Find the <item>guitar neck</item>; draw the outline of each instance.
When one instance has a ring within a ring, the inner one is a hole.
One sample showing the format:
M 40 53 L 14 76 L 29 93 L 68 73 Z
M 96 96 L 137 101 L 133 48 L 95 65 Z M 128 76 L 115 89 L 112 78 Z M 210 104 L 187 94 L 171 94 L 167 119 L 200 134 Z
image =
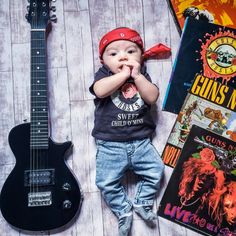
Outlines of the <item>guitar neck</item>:
M 48 96 L 47 85 L 47 78 L 46 55 L 46 34 L 45 30 L 40 30 L 31 30 L 31 131 L 30 142 L 31 148 L 36 149 L 48 149 L 48 101 L 47 94 Z

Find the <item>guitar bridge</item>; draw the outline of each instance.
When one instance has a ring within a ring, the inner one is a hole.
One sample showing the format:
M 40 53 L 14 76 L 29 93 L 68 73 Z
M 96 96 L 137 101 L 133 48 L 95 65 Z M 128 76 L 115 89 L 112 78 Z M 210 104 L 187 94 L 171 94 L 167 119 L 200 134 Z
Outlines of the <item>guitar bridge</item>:
M 37 170 L 26 170 L 24 173 L 24 186 L 28 187 L 33 186 L 43 186 L 54 185 L 54 181 L 55 171 L 54 169 L 39 169 Z
M 51 192 L 47 191 L 48 192 L 34 192 L 28 193 L 28 207 L 33 207 L 48 206 L 52 204 L 52 197 Z

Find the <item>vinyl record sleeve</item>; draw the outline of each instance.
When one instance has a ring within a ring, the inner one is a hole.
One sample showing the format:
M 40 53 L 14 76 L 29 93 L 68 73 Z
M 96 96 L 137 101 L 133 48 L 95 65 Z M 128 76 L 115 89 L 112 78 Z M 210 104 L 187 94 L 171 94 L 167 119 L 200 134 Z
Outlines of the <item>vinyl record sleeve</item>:
M 223 84 L 226 84 L 235 88 L 236 84 L 235 77 L 236 79 L 236 29 L 225 27 L 188 18 L 185 22 L 185 27 L 182 34 L 178 52 L 173 67 L 169 83 L 167 87 L 162 109 L 173 113 L 178 114 L 182 106 L 189 89 L 197 73 L 209 78 L 211 78 Z
M 195 78 L 176 120 L 168 138 L 162 155 L 163 162 L 170 167 L 175 167 L 176 163 L 193 124 L 209 130 L 234 141 L 236 141 L 236 89 L 233 88 L 215 81 L 216 80 L 208 78 L 198 74 Z
M 236 143 L 232 141 L 195 125 L 194 124 L 185 143 L 179 159 L 170 179 L 160 204 L 158 215 L 168 220 L 186 227 L 204 235 L 213 236 L 236 235 L 236 168 L 234 164 L 235 160 L 236 147 Z
M 236 28 L 236 2 L 231 0 L 221 1 L 223 0 L 213 0 L 209 1 L 205 0 L 204 1 L 198 0 L 167 0 L 172 13 L 175 20 L 176 25 L 180 34 L 181 34 L 184 24 L 186 17 L 188 16 L 192 17 L 196 19 L 204 20 L 213 23 L 234 28 Z

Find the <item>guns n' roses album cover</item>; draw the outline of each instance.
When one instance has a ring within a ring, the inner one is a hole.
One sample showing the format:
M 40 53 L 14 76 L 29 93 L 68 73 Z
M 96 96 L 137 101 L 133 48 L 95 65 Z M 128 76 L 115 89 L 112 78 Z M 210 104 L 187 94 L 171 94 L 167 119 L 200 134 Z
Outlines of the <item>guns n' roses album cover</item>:
M 190 17 L 207 22 L 213 23 L 230 27 L 236 28 L 236 16 L 235 18 L 236 10 L 236 1 L 232 0 L 203 0 L 168 0 L 168 3 L 171 9 L 173 15 L 175 19 L 176 24 L 180 33 L 184 26 L 184 22 L 186 17 Z
M 221 236 L 226 235 L 236 235 L 236 143 L 230 140 L 195 125 L 193 125 L 191 130 L 169 182 L 159 207 L 158 214 L 162 217 L 205 235 Z
M 236 141 L 236 89 L 227 86 L 217 82 L 202 75 L 197 75 L 194 80 L 175 123 L 169 136 L 162 155 L 162 158 L 165 164 L 172 167 L 175 167 L 182 148 L 187 138 L 193 124 L 197 125 L 234 141 Z
M 171 78 L 170 79 L 163 104 L 163 110 L 178 114 L 181 108 L 193 81 L 196 75 L 199 74 L 231 87 L 236 88 L 236 29 L 225 27 L 188 18 L 186 21 L 184 30 L 182 34 L 179 48 L 172 70 Z

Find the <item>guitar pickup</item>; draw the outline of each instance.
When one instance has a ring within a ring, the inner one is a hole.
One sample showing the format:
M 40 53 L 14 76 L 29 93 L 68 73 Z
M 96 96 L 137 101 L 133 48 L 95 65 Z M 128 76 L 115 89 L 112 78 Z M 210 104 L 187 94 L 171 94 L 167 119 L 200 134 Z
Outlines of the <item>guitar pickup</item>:
M 52 197 L 51 192 L 30 192 L 32 193 L 28 193 L 28 207 L 33 207 L 48 206 L 52 204 Z
M 55 183 L 55 169 L 40 169 L 36 170 L 26 170 L 24 173 L 24 185 L 25 187 L 36 186 L 43 186 L 54 185 Z

